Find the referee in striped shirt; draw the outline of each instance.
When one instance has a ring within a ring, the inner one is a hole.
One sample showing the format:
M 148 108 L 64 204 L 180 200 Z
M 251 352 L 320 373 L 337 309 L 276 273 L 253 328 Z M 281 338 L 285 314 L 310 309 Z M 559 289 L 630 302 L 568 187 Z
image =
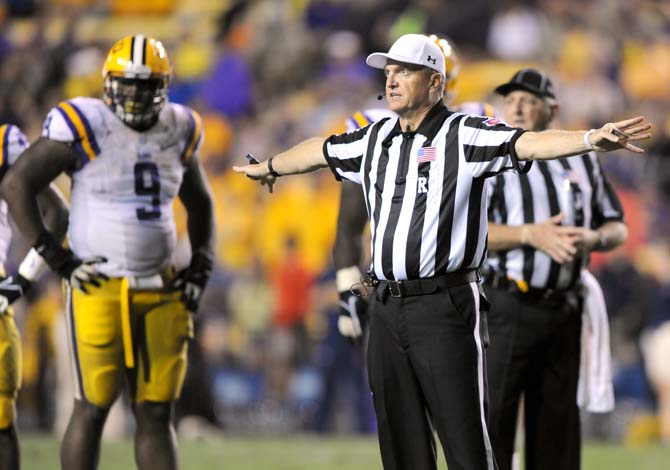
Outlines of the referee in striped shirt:
M 601 151 L 625 148 L 643 152 L 629 142 L 649 138 L 649 125 L 640 117 L 605 126 L 590 133 L 549 130 L 538 134 L 508 127 L 493 119 L 450 112 L 442 103 L 445 63 L 438 46 L 423 35 L 410 34 L 400 37 L 387 52 L 368 55 L 367 65 L 385 70 L 387 103 L 399 117 L 380 120 L 352 133 L 322 138 L 311 138 L 259 164 L 233 168 L 272 188 L 278 176 L 309 172 L 329 165 L 336 177 L 361 184 L 371 224 L 372 261 L 371 272 L 377 284 L 370 302 L 370 336 L 368 348 L 368 372 L 377 418 L 382 459 L 385 470 L 433 470 L 436 466 L 433 427 L 440 438 L 450 469 L 496 469 L 487 427 L 483 324 L 480 308 L 486 303 L 478 288 L 478 269 L 486 255 L 487 221 L 485 180 L 507 170 L 527 171 L 529 164 L 520 160 L 541 160 L 579 154 L 593 147 Z
M 594 152 L 581 152 L 580 156 L 536 163 L 528 173 L 520 175 L 503 174 L 489 179 L 489 248 L 492 252 L 487 263 L 486 293 L 492 305 L 487 317 L 491 343 L 487 352 L 490 395 L 490 434 L 500 470 L 511 470 L 518 410 L 521 394 L 524 402 L 526 465 L 527 470 L 578 470 L 580 466 L 580 425 L 577 399 L 580 353 L 581 321 L 580 272 L 587 267 L 590 251 L 609 250 L 623 243 L 627 234 L 621 205 L 606 177 Z M 498 87 L 495 91 L 504 96 L 504 117 L 507 123 L 532 131 L 546 130 L 559 110 L 550 78 L 536 69 L 521 69 L 508 82 Z

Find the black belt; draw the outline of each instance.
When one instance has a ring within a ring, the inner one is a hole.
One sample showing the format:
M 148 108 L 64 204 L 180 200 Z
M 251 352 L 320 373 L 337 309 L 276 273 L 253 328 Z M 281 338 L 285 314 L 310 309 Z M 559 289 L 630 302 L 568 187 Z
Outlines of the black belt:
M 379 286 L 382 292 L 388 292 L 393 297 L 398 298 L 422 295 L 431 294 L 441 289 L 453 287 L 479 281 L 481 277 L 478 269 L 471 269 L 452 272 L 428 278 L 398 281 L 392 280 L 379 280 Z
M 561 304 L 578 296 L 578 288 L 568 289 L 544 289 L 531 287 L 524 281 L 519 281 L 507 277 L 499 273 L 495 273 L 485 278 L 485 283 L 495 289 L 500 289 L 516 295 L 523 299 L 533 302 L 551 304 Z

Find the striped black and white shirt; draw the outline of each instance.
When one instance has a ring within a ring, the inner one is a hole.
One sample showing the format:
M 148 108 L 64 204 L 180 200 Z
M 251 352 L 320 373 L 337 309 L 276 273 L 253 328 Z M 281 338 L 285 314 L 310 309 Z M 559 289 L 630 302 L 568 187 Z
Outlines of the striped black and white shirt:
M 415 132 L 402 132 L 398 118 L 386 118 L 350 133 L 332 136 L 324 143 L 324 154 L 337 179 L 347 179 L 362 185 L 370 220 L 372 269 L 378 278 L 400 280 L 425 278 L 462 269 L 479 267 L 485 258 L 487 231 L 485 179 L 507 170 L 521 171 L 514 149 L 515 140 L 525 131 L 508 127 L 495 119 L 451 112 L 439 102 L 429 112 Z
M 603 172 L 595 152 L 579 156 L 551 161 L 537 162 L 528 173 L 516 176 L 500 175 L 487 181 L 490 200 L 488 216 L 490 222 L 507 225 L 518 225 L 541 222 L 560 212 L 563 216 L 562 224 L 568 226 L 579 226 L 595 229 L 608 221 L 623 221 L 623 211 L 618 198 Z M 572 262 L 559 265 L 546 254 L 529 246 L 521 248 L 491 253 L 487 265 L 500 275 L 525 282 L 532 287 L 542 289 L 568 289 L 574 287 L 578 281 L 581 268 L 587 265 L 589 256 L 579 256 Z

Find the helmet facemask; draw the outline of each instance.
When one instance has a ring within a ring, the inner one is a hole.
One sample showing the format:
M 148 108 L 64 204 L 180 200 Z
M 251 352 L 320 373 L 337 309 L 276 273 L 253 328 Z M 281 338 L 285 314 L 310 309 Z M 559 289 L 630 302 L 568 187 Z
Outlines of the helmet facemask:
M 120 76 L 109 73 L 104 79 L 104 100 L 114 113 L 128 126 L 139 131 L 144 131 L 154 125 L 160 112 L 167 100 L 167 80 L 161 77 L 152 76 L 147 78 L 130 78 L 126 76 Z
M 104 101 L 114 113 L 120 119 L 128 126 L 139 131 L 147 130 L 157 122 L 159 114 L 167 101 L 167 89 L 171 74 L 171 68 L 167 53 L 161 42 L 153 38 L 139 34 L 125 37 L 113 44 L 102 68 L 102 74 L 104 81 Z

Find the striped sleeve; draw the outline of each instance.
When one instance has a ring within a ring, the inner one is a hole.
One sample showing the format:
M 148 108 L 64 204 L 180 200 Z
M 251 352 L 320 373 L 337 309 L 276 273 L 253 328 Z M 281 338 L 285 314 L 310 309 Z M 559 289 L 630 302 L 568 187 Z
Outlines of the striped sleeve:
M 23 151 L 27 148 L 28 144 L 27 138 L 25 136 L 18 127 L 10 124 L 5 124 L 0 126 L 0 180 L 2 179 L 9 168 L 18 158 Z
M 90 119 L 83 110 L 82 104 L 78 104 L 73 100 L 61 102 L 54 108 L 48 114 L 43 127 L 42 136 L 53 140 L 70 143 L 79 155 L 81 162 L 85 164 L 94 159 L 99 155 L 101 151 L 98 145 L 93 127 Z
M 582 157 L 589 177 L 592 181 L 593 190 L 592 197 L 592 228 L 596 228 L 609 221 L 624 221 L 624 213 L 622 205 L 617 195 L 605 174 L 598 158 L 594 151 Z
M 198 150 L 203 140 L 203 126 L 201 117 L 197 112 L 189 108 L 183 108 L 186 110 L 188 117 L 188 122 L 185 143 L 181 155 L 182 162 L 188 161 Z
M 346 179 L 361 185 L 361 171 L 363 160 L 367 145 L 367 134 L 372 125 L 369 125 L 361 129 L 349 133 L 334 135 L 325 140 L 323 148 L 323 152 L 328 164 L 338 181 Z
M 471 173 L 476 177 L 490 177 L 505 171 L 514 170 L 518 173 L 525 173 L 530 169 L 532 162 L 525 162 L 521 165 L 515 150 L 516 140 L 525 132 L 523 129 L 511 128 L 497 118 L 491 118 L 469 115 L 460 121 L 459 130 L 459 141 L 463 156 Z

